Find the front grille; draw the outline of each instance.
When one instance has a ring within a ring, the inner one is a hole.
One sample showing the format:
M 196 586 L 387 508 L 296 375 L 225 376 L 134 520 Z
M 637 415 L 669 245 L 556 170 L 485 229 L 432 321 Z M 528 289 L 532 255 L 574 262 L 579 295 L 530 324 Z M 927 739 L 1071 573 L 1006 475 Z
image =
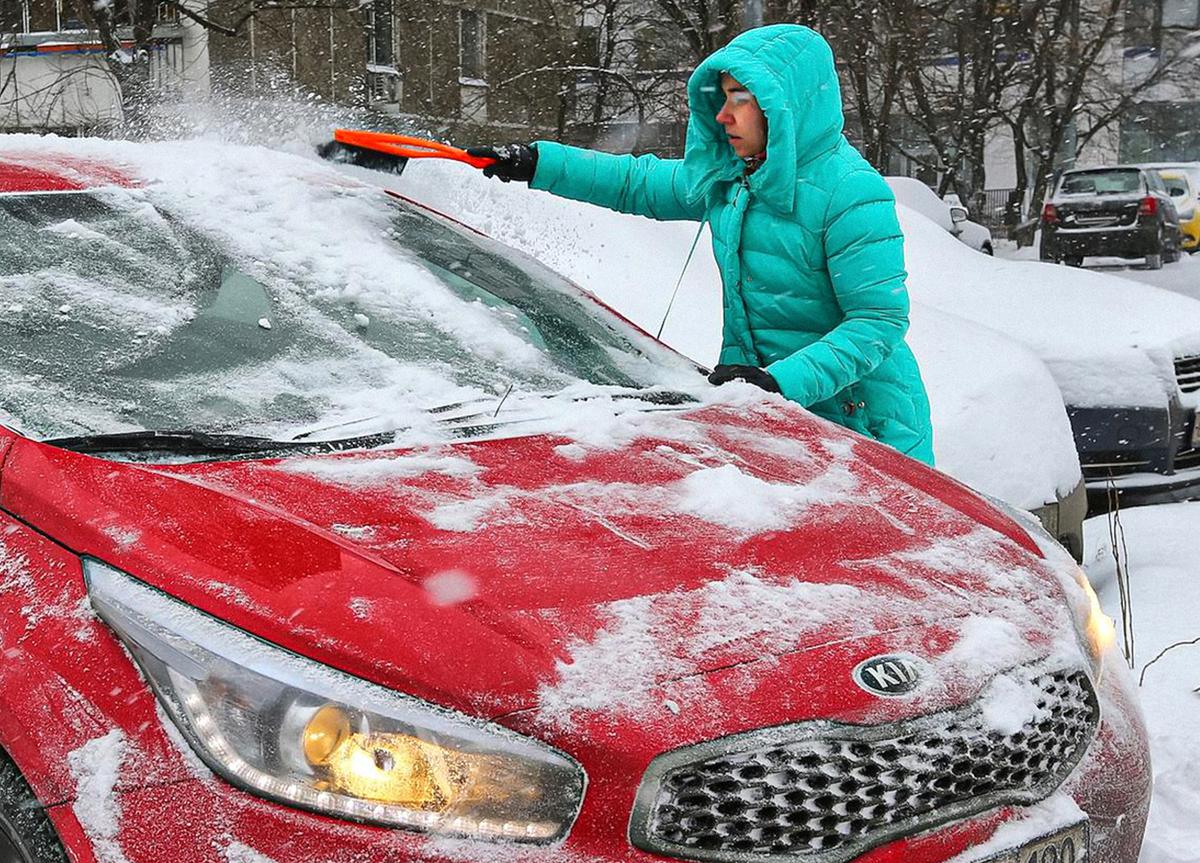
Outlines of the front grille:
M 1081 469 L 1085 481 L 1092 482 L 1133 474 L 1153 471 L 1152 461 L 1142 458 L 1137 458 L 1138 453 L 1108 452 L 1110 453 L 1088 453 L 1085 460 L 1081 457 Z
M 1080 669 L 1026 676 L 1039 691 L 1037 715 L 1014 734 L 989 729 L 979 703 L 917 719 L 884 725 L 860 726 L 818 721 L 767 729 L 668 752 L 653 761 L 639 790 L 630 829 L 631 842 L 645 850 L 689 859 L 723 861 L 844 863 L 881 844 L 1002 805 L 1030 803 L 1047 797 L 1065 778 L 1085 752 L 1098 720 L 1098 705 L 1087 676 Z
M 1174 463 L 1174 467 L 1176 471 L 1186 470 L 1194 468 L 1200 467 L 1200 448 L 1194 447 L 1190 447 L 1178 451 Z M 1196 421 L 1200 422 L 1200 418 Z
M 1176 376 L 1179 387 L 1184 393 L 1200 391 L 1200 355 L 1176 358 L 1174 363 Z

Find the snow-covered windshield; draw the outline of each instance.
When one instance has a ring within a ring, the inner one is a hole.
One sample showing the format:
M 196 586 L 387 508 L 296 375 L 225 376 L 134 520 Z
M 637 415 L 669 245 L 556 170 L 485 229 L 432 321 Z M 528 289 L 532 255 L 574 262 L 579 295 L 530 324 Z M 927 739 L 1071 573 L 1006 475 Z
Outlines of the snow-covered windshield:
M 636 333 L 547 269 L 496 244 L 379 194 L 380 223 L 386 225 L 375 251 L 394 284 L 363 285 L 339 282 L 335 272 L 311 273 L 289 261 L 284 241 L 277 259 L 238 259 L 210 237 L 151 204 L 139 190 L 115 189 L 83 193 L 0 197 L 0 420 L 38 438 L 156 429 L 251 433 L 280 438 L 354 416 L 403 413 L 420 411 L 451 401 L 516 392 L 557 391 L 580 382 L 638 388 L 661 384 L 664 368 L 679 369 L 683 361 Z
M 1099 170 L 1064 174 L 1059 192 L 1064 195 L 1103 195 L 1136 193 L 1141 191 L 1141 180 L 1138 170 Z

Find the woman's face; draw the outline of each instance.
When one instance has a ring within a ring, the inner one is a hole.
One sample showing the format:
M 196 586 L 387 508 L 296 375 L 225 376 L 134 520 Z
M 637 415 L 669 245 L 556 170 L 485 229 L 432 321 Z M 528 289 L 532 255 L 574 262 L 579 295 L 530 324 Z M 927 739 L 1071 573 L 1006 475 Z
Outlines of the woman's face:
M 755 98 L 743 85 L 726 72 L 721 74 L 721 87 L 726 100 L 716 116 L 717 122 L 723 126 L 733 149 L 740 158 L 752 157 L 766 151 L 767 129 L 766 119 Z

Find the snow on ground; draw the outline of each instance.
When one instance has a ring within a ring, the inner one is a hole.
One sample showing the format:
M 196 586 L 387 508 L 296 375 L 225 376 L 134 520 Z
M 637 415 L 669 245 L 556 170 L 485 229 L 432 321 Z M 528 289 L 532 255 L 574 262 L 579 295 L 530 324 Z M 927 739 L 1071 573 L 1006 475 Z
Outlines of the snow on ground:
M 1159 270 L 1148 270 L 1142 261 L 1135 259 L 1105 258 L 1086 258 L 1082 269 L 1128 279 L 1200 300 L 1200 255 L 1189 255 L 1185 254 L 1179 262 L 1166 264 Z M 1036 261 L 1038 257 L 1037 245 L 1018 249 L 1014 242 L 997 240 L 995 244 L 997 256 L 1013 260 Z
M 1200 501 L 1129 509 L 1121 511 L 1134 628 L 1135 676 L 1142 675 L 1140 694 L 1150 736 L 1156 787 L 1140 863 L 1194 863 L 1200 859 L 1200 696 L 1200 559 L 1195 540 L 1200 534 Z M 1120 599 L 1107 517 L 1095 517 L 1085 523 L 1086 568 L 1106 612 L 1120 622 Z

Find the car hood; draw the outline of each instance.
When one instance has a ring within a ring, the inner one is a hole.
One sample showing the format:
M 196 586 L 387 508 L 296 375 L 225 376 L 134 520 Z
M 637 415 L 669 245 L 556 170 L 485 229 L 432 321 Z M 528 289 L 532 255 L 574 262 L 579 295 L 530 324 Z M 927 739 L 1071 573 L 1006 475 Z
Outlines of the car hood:
M 686 413 L 633 413 L 607 429 L 604 447 L 546 434 L 468 442 L 436 448 L 166 466 L 114 463 L 22 439 L 11 446 L 0 482 L 2 506 L 82 555 L 97 557 L 204 611 L 290 650 L 400 691 L 486 718 L 526 711 L 552 725 L 577 715 L 618 713 L 665 685 L 739 669 L 731 692 L 747 692 L 786 669 L 842 668 L 846 675 L 865 655 L 902 649 L 945 664 L 946 692 L 966 684 L 958 677 L 1042 657 L 1074 634 L 1058 582 L 1025 532 L 962 486 L 936 472 L 790 406 L 775 402 L 751 407 L 706 407 Z M 870 710 L 865 693 L 841 702 L 839 698 L 790 703 L 781 720 L 809 711 Z
M 915 212 L 903 206 L 897 206 L 908 249 L 909 291 L 913 299 L 990 327 L 1030 347 L 1052 372 L 1067 404 L 1080 407 L 1146 406 L 1163 407 L 1178 392 L 1173 365 L 1174 357 L 1200 354 L 1200 301 L 1151 286 L 1097 272 L 1030 261 L 1015 261 L 976 255 Z

